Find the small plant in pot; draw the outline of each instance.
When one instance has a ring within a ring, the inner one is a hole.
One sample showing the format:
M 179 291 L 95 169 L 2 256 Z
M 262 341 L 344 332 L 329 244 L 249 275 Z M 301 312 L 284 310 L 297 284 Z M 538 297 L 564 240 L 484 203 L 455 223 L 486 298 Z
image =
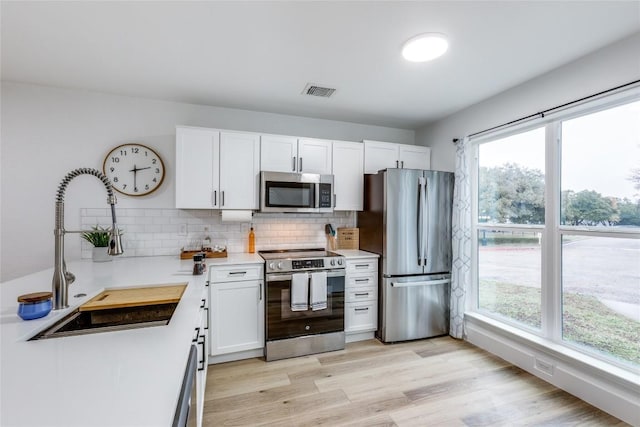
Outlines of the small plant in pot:
M 108 255 L 107 250 L 110 239 L 110 228 L 105 228 L 97 225 L 92 227 L 91 226 L 92 231 L 82 233 L 81 237 L 88 242 L 93 245 L 92 258 L 94 262 L 103 262 L 112 261 L 112 257 Z

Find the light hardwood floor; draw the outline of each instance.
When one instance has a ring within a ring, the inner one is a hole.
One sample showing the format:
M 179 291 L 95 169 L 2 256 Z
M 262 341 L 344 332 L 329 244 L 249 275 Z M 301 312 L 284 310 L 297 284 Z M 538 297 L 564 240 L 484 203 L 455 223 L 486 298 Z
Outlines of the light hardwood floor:
M 348 344 L 345 350 L 266 363 L 260 359 L 252 359 L 209 366 L 204 411 L 204 426 L 249 425 L 285 426 L 327 425 L 332 426 L 481 426 L 562 425 L 625 426 L 620 420 L 496 357 L 465 342 L 446 337 L 389 345 L 372 340 Z

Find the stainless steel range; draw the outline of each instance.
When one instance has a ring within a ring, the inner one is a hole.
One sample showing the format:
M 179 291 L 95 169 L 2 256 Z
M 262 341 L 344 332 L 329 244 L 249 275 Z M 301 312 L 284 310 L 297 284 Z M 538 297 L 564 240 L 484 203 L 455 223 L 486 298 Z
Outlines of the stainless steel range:
M 344 306 L 345 260 L 341 255 L 321 249 L 302 249 L 298 250 L 279 250 L 258 252 L 266 262 L 265 274 L 266 294 L 266 336 L 265 357 L 268 361 L 343 349 L 345 345 L 344 324 Z

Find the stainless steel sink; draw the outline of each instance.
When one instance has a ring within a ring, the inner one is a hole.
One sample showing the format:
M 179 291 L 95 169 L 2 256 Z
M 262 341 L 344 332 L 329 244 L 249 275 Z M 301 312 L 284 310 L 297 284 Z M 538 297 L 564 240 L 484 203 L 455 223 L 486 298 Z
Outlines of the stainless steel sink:
M 161 304 L 106 309 L 90 311 L 80 311 L 78 308 L 51 326 L 32 337 L 28 341 L 50 338 L 79 335 L 156 326 L 168 325 L 178 303 L 165 303 Z

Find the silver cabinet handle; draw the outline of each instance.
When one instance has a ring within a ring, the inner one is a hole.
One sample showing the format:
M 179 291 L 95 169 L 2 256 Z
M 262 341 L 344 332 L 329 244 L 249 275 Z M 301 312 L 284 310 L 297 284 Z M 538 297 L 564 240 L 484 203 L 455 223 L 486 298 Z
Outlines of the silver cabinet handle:
M 400 167 L 399 166 L 399 162 L 400 161 L 396 160 L 396 168 Z
M 370 294 L 367 292 L 365 293 L 357 293 L 353 294 L 357 297 L 360 296 L 367 296 Z
M 225 202 L 225 192 L 223 191 L 221 191 L 221 206 L 224 206 Z
M 299 157 L 299 172 L 302 172 L 303 167 L 302 164 L 303 164 L 302 161 L 302 157 Z
M 213 190 L 212 198 L 213 200 L 213 205 L 214 207 L 217 206 L 217 191 L 215 190 Z
M 358 283 L 369 282 L 369 279 L 367 278 L 363 279 L 355 279 L 355 282 Z
M 335 208 L 337 205 L 337 196 L 335 193 L 333 196 L 333 207 Z
M 296 157 L 294 157 L 296 156 L 292 157 L 292 171 L 295 172 L 296 170 Z
M 370 309 L 367 307 L 365 308 L 355 308 L 354 311 L 367 311 Z
M 368 264 L 357 264 L 353 266 L 356 268 L 367 268 L 368 266 Z
M 263 288 L 262 282 L 260 282 L 259 287 L 259 301 L 262 301 L 262 286 Z
M 232 271 L 234 272 L 230 272 L 227 274 L 232 275 L 244 275 L 248 272 L 244 271 Z
M 404 161 L 399 162 L 401 163 L 401 166 L 399 167 L 404 168 Z

